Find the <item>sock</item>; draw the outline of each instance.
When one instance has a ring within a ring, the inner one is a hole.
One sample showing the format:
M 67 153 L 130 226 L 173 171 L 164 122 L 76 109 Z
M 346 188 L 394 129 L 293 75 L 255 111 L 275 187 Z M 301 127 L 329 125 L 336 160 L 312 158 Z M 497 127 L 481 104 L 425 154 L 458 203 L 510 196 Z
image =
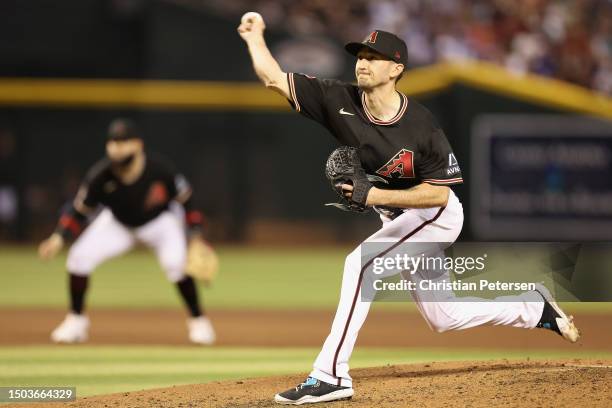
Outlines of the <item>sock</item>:
M 200 307 L 199 302 L 197 290 L 194 280 L 189 276 L 187 276 L 178 282 L 176 284 L 181 296 L 190 313 L 192 317 L 198 317 L 204 315 Z
M 69 273 L 69 289 L 70 295 L 71 309 L 72 313 L 77 314 L 82 314 L 84 306 L 84 300 L 85 296 L 88 286 L 89 277 L 76 275 Z

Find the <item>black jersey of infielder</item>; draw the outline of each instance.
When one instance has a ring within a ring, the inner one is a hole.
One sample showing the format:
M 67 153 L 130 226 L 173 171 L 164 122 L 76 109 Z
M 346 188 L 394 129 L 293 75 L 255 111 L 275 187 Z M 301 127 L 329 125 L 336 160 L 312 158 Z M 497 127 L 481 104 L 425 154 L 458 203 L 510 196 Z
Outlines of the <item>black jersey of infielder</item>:
M 368 111 L 364 94 L 357 86 L 336 80 L 320 79 L 301 74 L 288 73 L 288 79 L 292 101 L 290 101 L 295 110 L 325 126 L 341 144 L 358 148 L 361 161 L 364 168 L 369 175 L 374 175 L 378 182 L 373 183 L 378 187 L 385 189 L 407 189 L 423 182 L 437 185 L 450 185 L 462 183 L 461 172 L 456 158 L 445 135 L 433 116 L 424 106 L 400 93 L 401 103 L 397 114 L 388 121 L 379 120 Z
M 186 179 L 179 173 L 174 170 L 172 166 L 159 156 L 147 154 L 143 171 L 139 178 L 129 185 L 119 179 L 112 170 L 112 165 L 110 160 L 106 158 L 101 160 L 90 169 L 78 192 L 75 202 L 92 208 L 102 205 L 108 207 L 119 222 L 130 227 L 137 227 L 143 225 L 152 220 L 167 209 L 170 201 L 183 194 L 190 194 L 191 189 Z

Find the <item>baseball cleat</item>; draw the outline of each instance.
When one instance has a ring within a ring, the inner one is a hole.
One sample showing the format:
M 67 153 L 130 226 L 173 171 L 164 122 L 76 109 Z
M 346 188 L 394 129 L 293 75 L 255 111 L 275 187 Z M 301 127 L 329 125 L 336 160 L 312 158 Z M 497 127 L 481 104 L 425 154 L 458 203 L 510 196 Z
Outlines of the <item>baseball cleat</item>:
M 80 315 L 72 313 L 69 313 L 62 322 L 51 334 L 51 340 L 56 343 L 79 343 L 87 341 L 88 337 L 88 330 L 90 323 L 88 317 L 84 315 Z
M 557 304 L 549 290 L 541 284 L 536 284 L 536 290 L 544 299 L 544 308 L 541 319 L 535 327 L 551 330 L 557 333 L 570 342 L 575 343 L 580 337 L 580 332 L 573 322 L 573 316 L 567 316 Z
M 212 345 L 216 339 L 216 335 L 211 323 L 209 319 L 204 316 L 199 316 L 201 317 L 193 318 L 188 320 L 189 338 L 191 342 L 202 345 Z
M 287 405 L 299 405 L 311 403 L 325 402 L 350 399 L 354 393 L 353 388 L 349 387 L 338 386 L 324 382 L 312 377 L 308 377 L 305 382 L 301 383 L 296 387 L 288 390 L 282 393 L 276 394 L 274 399 L 276 403 Z

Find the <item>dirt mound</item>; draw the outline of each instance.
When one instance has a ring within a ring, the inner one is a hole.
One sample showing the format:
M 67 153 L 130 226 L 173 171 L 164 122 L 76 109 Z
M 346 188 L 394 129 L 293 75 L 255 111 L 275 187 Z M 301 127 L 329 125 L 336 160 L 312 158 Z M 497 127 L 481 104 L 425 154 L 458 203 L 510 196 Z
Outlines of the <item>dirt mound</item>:
M 418 406 L 422 408 L 455 406 L 468 407 L 510 406 L 515 407 L 608 407 L 612 406 L 612 360 L 578 360 L 524 361 L 455 362 L 389 366 L 354 370 L 353 374 L 356 391 L 352 400 L 323 405 L 335 408 L 392 407 Z M 31 407 L 108 407 L 200 407 L 249 408 L 278 406 L 271 401 L 275 393 L 293 386 L 304 379 L 305 374 L 210 383 L 90 397 L 67 404 L 35 404 Z M 13 406 L 21 408 L 29 405 L 19 404 Z

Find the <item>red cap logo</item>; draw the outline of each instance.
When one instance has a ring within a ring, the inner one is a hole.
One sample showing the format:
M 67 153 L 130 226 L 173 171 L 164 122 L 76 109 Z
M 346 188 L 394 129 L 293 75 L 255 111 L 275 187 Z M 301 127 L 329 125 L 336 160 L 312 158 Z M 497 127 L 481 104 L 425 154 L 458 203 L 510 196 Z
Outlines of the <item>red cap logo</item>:
M 395 51 L 394 58 L 395 56 L 395 59 L 399 60 L 401 56 L 400 57 L 400 53 L 399 51 Z
M 367 37 L 366 42 L 373 43 L 377 42 L 376 41 L 378 32 L 376 31 L 374 31 Z

